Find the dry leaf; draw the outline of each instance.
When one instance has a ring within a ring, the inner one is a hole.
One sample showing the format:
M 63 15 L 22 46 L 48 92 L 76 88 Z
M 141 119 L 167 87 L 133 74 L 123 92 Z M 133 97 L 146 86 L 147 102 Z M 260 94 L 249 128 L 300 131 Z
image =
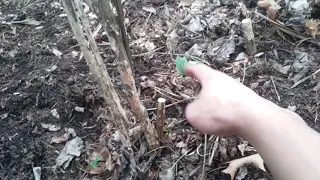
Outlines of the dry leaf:
M 33 167 L 33 171 L 34 177 L 35 180 L 41 180 L 41 176 L 42 172 L 41 171 L 41 167 Z
M 281 9 L 281 5 L 280 7 L 275 0 L 259 0 L 258 3 L 258 7 L 261 7 L 266 9 L 267 11 L 267 15 L 271 20 L 275 20 L 277 12 Z
M 50 131 L 51 131 L 55 132 L 60 130 L 61 128 L 61 127 L 57 125 L 49 124 L 41 123 L 41 127 Z
M 188 6 L 192 5 L 195 1 L 196 0 L 180 0 L 180 2 L 178 6 L 179 7 L 184 6 Z
M 264 171 L 266 171 L 264 166 L 264 162 L 260 155 L 259 154 L 255 154 L 255 155 L 248 156 L 243 158 L 237 159 L 229 162 L 229 166 L 224 170 L 222 172 L 230 175 L 232 180 L 233 180 L 238 169 L 242 166 L 246 164 L 251 164 L 260 169 Z
M 235 176 L 235 180 L 240 180 L 244 179 L 248 172 L 247 168 L 245 166 L 241 166 L 243 167 L 240 167 L 236 177 Z
M 76 106 L 75 109 L 75 111 L 79 112 L 84 113 L 84 108 L 82 107 Z
M 64 54 L 62 52 L 54 48 L 52 48 L 52 53 L 59 58 L 62 58 L 60 57 Z
M 52 138 L 50 143 L 52 144 L 53 143 L 60 144 L 58 143 L 66 142 L 69 138 L 71 134 L 73 138 L 74 136 L 75 138 L 76 134 L 73 128 L 65 128 L 66 133 L 60 136 L 59 137 L 55 136 Z
M 201 57 L 200 56 L 202 55 L 202 51 L 204 50 L 200 49 L 202 48 L 197 45 L 199 44 L 195 44 L 184 54 L 188 55 Z
M 102 145 L 98 145 L 95 149 L 94 153 L 93 151 L 89 159 L 90 163 L 91 163 L 98 160 L 96 159 L 99 159 L 99 163 L 98 161 L 97 164 L 91 164 L 90 170 L 89 173 L 92 174 L 99 174 L 105 171 L 106 170 L 111 170 L 114 168 L 114 164 L 112 161 L 112 157 L 110 153 L 109 149 Z
M 216 57 L 216 62 L 221 63 L 225 63 L 229 61 L 230 59 L 230 54 L 234 53 L 235 51 L 235 42 L 234 35 L 231 35 L 229 39 L 226 41 L 224 43 L 219 49 L 217 52 Z
M 67 142 L 65 146 L 61 151 L 57 158 L 56 159 L 56 166 L 59 167 L 63 166 L 63 169 L 66 169 L 69 165 L 72 160 L 75 156 L 78 157 L 81 155 L 81 151 L 83 147 L 84 142 L 83 142 L 81 138 L 77 137 L 75 137 L 75 138 Z
M 179 36 L 176 31 L 175 28 L 174 30 L 170 32 L 170 33 L 167 37 L 167 39 L 166 44 L 170 51 L 174 51 L 177 48 L 179 40 Z
M 320 35 L 320 22 L 319 20 L 315 20 L 311 19 L 312 20 L 307 20 L 305 24 L 306 28 L 307 28 L 307 32 L 311 34 L 314 39 L 317 35 Z
M 246 141 L 244 141 L 243 144 L 241 144 L 237 146 L 243 157 L 244 155 L 245 152 L 257 151 L 252 147 L 247 145 L 250 144 Z
M 154 7 L 150 6 L 144 6 L 143 9 L 144 10 L 150 13 L 156 14 L 156 9 Z
M 58 119 L 60 119 L 60 116 L 57 110 L 58 109 L 52 109 L 51 112 L 52 116 L 53 116 Z

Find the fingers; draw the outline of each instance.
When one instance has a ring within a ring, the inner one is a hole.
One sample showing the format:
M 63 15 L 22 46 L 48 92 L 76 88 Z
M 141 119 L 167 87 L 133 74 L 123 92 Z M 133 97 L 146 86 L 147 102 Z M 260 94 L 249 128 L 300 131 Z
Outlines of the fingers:
M 213 75 L 215 72 L 214 70 L 207 66 L 203 64 L 197 64 L 195 65 L 186 65 L 186 68 L 185 66 L 184 70 L 186 74 L 187 75 L 193 77 L 200 81 L 201 84 L 204 85 L 208 83 L 213 76 Z

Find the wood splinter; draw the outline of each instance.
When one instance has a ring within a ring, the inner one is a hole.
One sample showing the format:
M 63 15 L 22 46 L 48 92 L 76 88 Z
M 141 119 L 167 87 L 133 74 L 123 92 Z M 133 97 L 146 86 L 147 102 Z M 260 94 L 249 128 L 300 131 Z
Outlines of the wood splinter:
M 244 42 L 246 50 L 247 55 L 251 56 L 255 55 L 257 50 L 256 49 L 255 39 L 252 26 L 252 22 L 250 18 L 248 18 L 243 20 L 242 21 L 242 28 L 244 36 Z
M 159 98 L 158 101 L 157 111 L 156 128 L 158 135 L 158 141 L 161 143 L 163 140 L 163 131 L 165 119 L 166 118 L 165 115 L 165 105 L 166 99 L 162 98 Z

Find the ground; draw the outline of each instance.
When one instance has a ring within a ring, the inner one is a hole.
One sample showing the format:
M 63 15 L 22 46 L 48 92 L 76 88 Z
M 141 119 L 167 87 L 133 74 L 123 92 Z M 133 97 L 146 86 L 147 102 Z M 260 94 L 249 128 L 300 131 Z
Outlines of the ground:
M 224 24 L 226 19 L 241 19 L 237 3 L 210 7 L 210 11 L 227 15 L 212 30 L 207 27 L 199 33 L 189 32 L 188 23 L 181 23 L 187 13 L 176 1 L 153 2 L 128 1 L 125 5 L 126 24 L 133 54 L 134 66 L 134 74 L 141 99 L 148 110 L 150 119 L 154 122 L 156 114 L 156 101 L 160 96 L 167 99 L 165 141 L 163 148 L 149 152 L 142 148 L 145 140 L 138 138 L 134 144 L 134 154 L 141 171 L 144 163 L 149 167 L 135 175 L 134 179 L 156 179 L 166 167 L 180 159 L 175 169 L 176 179 L 196 179 L 202 171 L 204 136 L 189 125 L 184 116 L 184 108 L 198 94 L 201 87 L 194 79 L 180 76 L 175 68 L 174 60 L 176 56 L 190 55 L 199 59 L 205 59 L 209 65 L 238 79 L 260 95 L 284 108 L 289 108 L 297 113 L 316 131 L 320 131 L 318 118 L 319 102 L 318 94 L 320 77 L 315 74 L 295 88 L 291 88 L 294 83 L 293 78 L 300 72 L 305 71 L 298 80 L 308 76 L 317 71 L 320 63 L 318 45 L 305 41 L 299 44 L 297 39 L 281 32 L 264 20 L 254 17 L 253 24 L 257 42 L 257 52 L 262 54 L 243 63 L 236 63 L 235 58 L 245 49 L 241 40 L 242 34 L 237 22 L 235 27 Z M 114 173 L 112 169 L 97 175 L 90 174 L 90 155 L 94 146 L 100 142 L 101 138 L 110 126 L 111 119 L 104 110 L 106 106 L 98 85 L 90 74 L 85 59 L 80 57 L 80 50 L 64 14 L 61 4 L 58 0 L 16 1 L 0 0 L 0 7 L 0 84 L 0 179 L 34 179 L 33 167 L 42 167 L 42 179 L 105 179 Z M 220 171 L 228 166 L 225 162 L 242 157 L 237 146 L 246 143 L 243 139 L 236 137 L 222 137 L 217 140 L 219 147 L 211 165 L 206 167 L 207 179 L 228 179 L 228 176 Z M 52 137 L 62 135 L 71 127 L 84 142 L 81 156 L 74 158 L 66 169 L 55 167 L 56 159 L 66 143 L 51 143 Z M 224 42 L 231 37 L 232 32 L 235 36 L 235 49 L 230 55 L 231 61 L 223 63 L 214 61 L 212 57 L 204 55 L 210 45 L 222 36 Z M 100 32 L 96 39 L 116 88 L 120 90 L 119 78 L 112 53 L 106 36 Z M 270 173 L 248 166 L 248 172 L 243 179 L 273 179 Z M 29 18 L 42 24 L 6 23 L 13 21 L 22 21 Z M 217 138 L 213 136 L 206 141 L 209 153 Z M 57 131 L 44 128 L 44 124 L 62 127 Z M 256 1 L 244 2 L 248 8 L 256 8 Z M 200 53 L 188 50 L 198 43 Z M 151 5 L 157 10 L 155 14 L 150 6 Z M 246 156 L 255 152 L 244 152 Z M 299 59 L 300 55 L 304 56 L 304 60 Z M 190 153 L 179 159 L 186 152 Z

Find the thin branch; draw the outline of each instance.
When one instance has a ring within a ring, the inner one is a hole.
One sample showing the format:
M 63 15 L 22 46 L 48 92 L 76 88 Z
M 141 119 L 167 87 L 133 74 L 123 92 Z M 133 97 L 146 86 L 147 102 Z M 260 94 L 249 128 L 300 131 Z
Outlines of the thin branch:
M 318 69 L 318 70 L 309 76 L 306 77 L 300 80 L 294 84 L 291 88 L 291 89 L 297 87 L 298 86 L 307 80 L 313 78 L 311 77 L 319 73 L 320 71 L 320 69 Z
M 280 100 L 281 102 L 281 100 L 280 96 L 278 92 L 275 84 L 272 76 L 270 77 L 274 88 L 279 102 Z

